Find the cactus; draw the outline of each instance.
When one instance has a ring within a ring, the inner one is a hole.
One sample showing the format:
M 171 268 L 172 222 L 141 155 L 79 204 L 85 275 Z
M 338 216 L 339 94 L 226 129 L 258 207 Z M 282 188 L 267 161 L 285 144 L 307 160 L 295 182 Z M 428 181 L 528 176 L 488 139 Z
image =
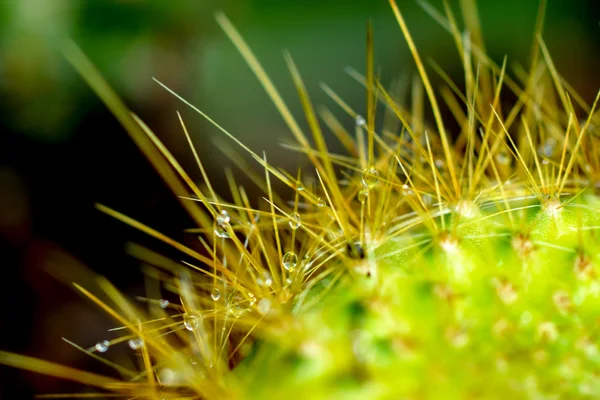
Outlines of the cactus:
M 461 34 L 450 11 L 444 16 L 430 10 L 454 37 L 464 65 L 465 87 L 463 92 L 439 70 L 447 85 L 436 93 L 398 7 L 391 1 L 392 10 L 417 65 L 419 77 L 413 86 L 412 104 L 407 107 L 386 90 L 374 74 L 371 29 L 367 36 L 368 61 L 365 76 L 355 75 L 366 87 L 367 109 L 362 117 L 325 85 L 324 91 L 356 122 L 351 133 L 330 113 L 316 114 L 291 56 L 286 58 L 312 134 L 312 142 L 298 124 L 251 50 L 224 15 L 216 18 L 262 84 L 299 143 L 294 149 L 308 156 L 316 172 L 312 180 L 280 170 L 236 140 L 232 134 L 196 107 L 181 99 L 254 158 L 264 171 L 264 177 L 251 176 L 265 196 L 256 206 L 230 176 L 232 203 L 215 193 L 195 152 L 205 185 L 199 188 L 145 124 L 128 111 L 74 44 L 65 53 L 134 139 L 197 224 L 198 249 L 174 241 L 142 223 L 100 204 L 98 209 L 180 250 L 186 260 L 179 264 L 135 244 L 128 251 L 148 264 L 147 274 L 180 301 L 146 298 L 143 308 L 127 299 L 101 277 L 96 278 L 103 293 L 92 293 L 76 283 L 75 287 L 123 326 L 122 335 L 85 350 L 101 360 L 110 347 L 126 341 L 142 367 L 135 379 L 118 380 L 8 353 L 0 353 L 3 363 L 85 383 L 104 393 L 143 398 L 259 398 L 404 398 L 586 398 L 600 392 L 597 314 L 600 304 L 600 286 L 596 274 L 600 245 L 595 232 L 600 226 L 598 187 L 600 169 L 599 132 L 594 122 L 597 99 L 590 107 L 559 76 L 542 38 L 539 18 L 530 70 L 515 78 L 483 52 L 474 2 L 464 2 L 470 36 Z M 335 133 L 349 154 L 330 154 L 322 134 L 322 122 Z M 459 129 L 452 135 L 440 113 L 441 99 L 449 107 Z M 292 189 L 289 199 L 271 190 L 275 179 Z M 376 112 L 385 112 L 387 124 L 376 128 Z M 509 91 L 517 98 L 508 107 L 501 97 Z M 424 105 L 430 105 L 434 121 L 423 119 Z M 180 116 L 183 132 L 194 147 Z

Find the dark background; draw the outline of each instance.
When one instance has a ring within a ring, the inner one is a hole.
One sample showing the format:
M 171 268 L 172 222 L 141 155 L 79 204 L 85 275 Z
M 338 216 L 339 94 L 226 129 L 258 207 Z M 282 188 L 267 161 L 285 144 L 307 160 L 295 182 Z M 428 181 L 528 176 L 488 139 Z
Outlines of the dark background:
M 150 80 L 156 77 L 203 110 L 256 151 L 266 151 L 271 163 L 294 170 L 303 158 L 279 148 L 279 143 L 291 141 L 291 135 L 248 67 L 214 21 L 214 10 L 224 10 L 254 50 L 299 121 L 301 109 L 282 56 L 283 49 L 291 51 L 315 104 L 326 104 L 349 126 L 353 125 L 317 87 L 322 80 L 332 87 L 356 110 L 364 109 L 364 89 L 343 71 L 348 65 L 364 72 L 366 20 L 374 21 L 376 63 L 384 84 L 396 78 L 410 78 L 415 72 L 407 47 L 386 0 L 225 1 L 211 0 L 142 1 L 138 0 L 7 0 L 0 2 L 0 264 L 0 348 L 107 373 L 61 340 L 63 336 L 87 348 L 103 338 L 112 322 L 65 284 L 48 274 L 48 267 L 68 268 L 74 259 L 106 277 L 128 294 L 142 293 L 143 279 L 138 262 L 125 255 L 124 244 L 134 240 L 171 256 L 170 250 L 94 209 L 95 202 L 105 204 L 148 224 L 177 239 L 186 240 L 182 230 L 193 225 L 122 128 L 58 52 L 56 38 L 72 37 L 130 106 L 153 129 L 196 180 L 200 179 L 174 112 L 181 111 L 216 188 L 226 192 L 222 169 L 232 165 L 214 143 L 223 135 Z M 549 0 L 544 37 L 562 74 L 590 103 L 600 85 L 600 14 L 596 0 Z M 527 64 L 538 3 L 535 0 L 478 1 L 488 53 L 498 62 L 507 53 L 510 67 Z M 423 58 L 436 60 L 460 84 L 459 58 L 451 39 L 413 0 L 398 0 Z M 0 366 L 0 398 L 30 398 L 34 394 L 82 390 L 76 385 Z M 243 182 L 243 172 L 234 169 L 236 176 Z M 249 190 L 254 199 L 259 195 L 250 185 Z M 450 1 L 458 15 L 457 1 Z M 432 2 L 439 10 L 441 1 Z

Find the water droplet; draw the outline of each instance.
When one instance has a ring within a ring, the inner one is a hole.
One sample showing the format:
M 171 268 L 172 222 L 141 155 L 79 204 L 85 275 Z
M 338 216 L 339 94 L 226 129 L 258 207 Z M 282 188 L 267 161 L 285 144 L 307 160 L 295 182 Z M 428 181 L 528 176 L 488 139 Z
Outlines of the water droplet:
M 356 126 L 361 127 L 365 125 L 366 125 L 366 121 L 364 117 L 362 115 L 358 114 L 357 113 L 355 120 Z
M 102 353 L 106 352 L 109 348 L 110 346 L 110 342 L 107 340 L 103 340 L 96 343 L 95 348 L 98 352 Z
M 128 343 L 129 347 L 134 350 L 136 350 L 142 347 L 143 345 L 143 340 L 140 338 L 133 338 L 128 341 Z
M 363 189 L 358 192 L 357 198 L 361 203 L 365 203 L 368 198 L 369 194 L 369 193 L 368 189 Z
M 440 159 L 435 159 L 434 162 L 435 167 L 439 169 L 440 168 L 442 168 L 445 164 L 444 160 Z
M 413 192 L 409 185 L 407 184 L 403 184 L 402 187 L 402 194 L 405 196 L 409 196 L 413 194 Z
M 230 217 L 227 211 L 226 210 L 222 210 L 216 219 L 218 225 L 223 226 L 227 225 L 230 221 Z
M 187 315 L 185 316 L 184 317 L 184 326 L 186 330 L 192 331 L 196 329 L 199 325 L 199 323 L 198 319 L 194 316 L 191 316 Z
M 509 165 L 511 160 L 509 152 L 506 150 L 500 150 L 494 157 L 497 163 L 503 165 Z
M 250 299 L 248 309 L 250 309 L 256 302 L 256 298 L 254 294 L 249 292 L 248 295 L 248 296 Z
M 285 253 L 285 254 L 282 259 L 282 263 L 285 269 L 289 271 L 294 269 L 297 265 L 298 261 L 298 257 L 295 253 L 290 251 L 290 252 Z
M 321 208 L 326 206 L 326 202 L 325 199 L 319 197 L 317 200 L 317 206 Z
M 259 276 L 256 280 L 257 284 L 262 287 L 267 287 L 271 286 L 272 282 L 272 277 L 268 270 L 267 272 L 266 270 L 261 272 Z
M 298 181 L 296 184 L 296 190 L 299 191 L 304 191 L 305 189 L 305 187 L 301 181 Z
M 313 265 L 314 261 L 315 260 L 311 260 L 310 256 L 311 255 L 307 253 L 303 259 L 302 262 L 303 268 L 305 271 L 309 269 Z
M 215 235 L 221 238 L 227 239 L 231 237 L 230 236 L 226 229 L 221 226 L 222 225 L 217 225 L 214 230 Z
M 168 300 L 164 299 L 160 299 L 159 302 L 159 307 L 163 309 L 167 308 L 169 305 L 170 304 Z
M 548 138 L 538 148 L 538 154 L 543 157 L 552 157 L 556 149 L 556 139 L 552 138 Z
M 366 169 L 363 171 L 362 180 L 363 185 L 367 188 L 372 188 L 376 185 L 379 180 L 379 176 L 378 171 L 373 167 L 369 167 L 371 168 Z
M 217 288 L 213 288 L 211 293 L 211 297 L 213 301 L 217 301 L 220 299 L 221 295 L 220 290 Z
M 301 223 L 301 218 L 299 214 L 300 213 L 295 212 L 291 214 L 290 213 L 289 222 L 289 226 L 294 230 L 298 229 L 300 227 Z
M 262 315 L 266 315 L 269 311 L 271 307 L 271 300 L 267 298 L 262 298 L 258 303 L 257 309 L 260 314 Z
M 428 194 L 424 194 L 420 197 L 422 197 L 423 203 L 426 207 L 431 207 L 434 201 L 434 197 Z
M 158 377 L 161 383 L 162 384 L 172 386 L 170 385 L 175 385 L 179 380 L 178 374 L 176 372 L 169 368 L 163 368 L 158 371 Z
M 246 301 L 244 297 L 241 294 L 237 293 L 230 298 L 228 306 L 228 310 L 230 314 L 237 318 L 243 315 L 248 309 L 248 307 L 243 305 Z

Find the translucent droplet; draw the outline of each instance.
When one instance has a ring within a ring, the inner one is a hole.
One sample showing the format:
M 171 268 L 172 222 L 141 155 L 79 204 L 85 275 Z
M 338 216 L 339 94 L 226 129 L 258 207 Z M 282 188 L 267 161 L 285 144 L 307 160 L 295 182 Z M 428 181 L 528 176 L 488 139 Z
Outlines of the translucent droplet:
M 366 125 L 366 121 L 364 117 L 362 115 L 358 114 L 357 113 L 355 120 L 356 126 L 361 127 L 365 125 Z
M 365 203 L 368 198 L 369 194 L 369 192 L 367 189 L 363 189 L 358 192 L 357 198 L 361 203 Z
M 285 269 L 289 271 L 294 269 L 297 265 L 298 261 L 298 257 L 295 253 L 290 251 L 290 252 L 285 253 L 285 254 L 282 259 L 282 263 Z
M 435 159 L 434 162 L 435 167 L 439 169 L 440 168 L 441 168 L 445 165 L 444 160 L 440 159 Z
M 168 300 L 164 299 L 160 299 L 159 302 L 159 307 L 163 309 L 167 308 L 169 305 L 170 304 Z
M 96 343 L 95 348 L 98 352 L 102 353 L 106 352 L 109 348 L 110 346 L 110 342 L 107 340 L 103 340 Z
M 300 213 L 295 212 L 291 214 L 290 213 L 289 222 L 289 226 L 294 230 L 298 229 L 300 227 L 301 223 L 301 218 L 299 214 Z
M 366 169 L 363 171 L 362 180 L 363 185 L 367 188 L 372 188 L 376 185 L 379 180 L 379 176 L 378 171 L 373 167 L 369 167 L 371 168 Z
M 226 229 L 221 226 L 222 225 L 217 225 L 214 230 L 215 235 L 221 238 L 227 239 L 231 237 L 230 236 Z
M 432 196 L 428 194 L 423 194 L 422 196 L 423 204 L 427 207 L 433 206 L 432 205 L 434 200 L 433 196 Z
M 413 194 L 413 192 L 409 185 L 405 184 L 403 184 L 402 187 L 402 194 L 405 196 L 409 196 Z
M 298 181 L 296 185 L 296 190 L 299 191 L 304 191 L 305 189 L 305 187 L 302 182 Z
M 179 381 L 177 373 L 171 369 L 167 368 L 163 368 L 158 371 L 158 377 L 162 385 L 173 385 L 175 384 Z
M 185 315 L 184 320 L 184 326 L 186 330 L 192 331 L 196 329 L 199 325 L 199 323 L 198 319 L 194 316 Z
M 213 288 L 211 293 L 211 297 L 213 301 L 217 301 L 220 299 L 221 295 L 220 290 L 217 288 Z
M 230 298 L 228 306 L 228 310 L 230 314 L 237 318 L 241 316 L 249 309 L 245 306 L 246 300 L 241 294 L 237 293 Z
M 307 252 L 303 258 L 302 263 L 304 270 L 308 270 L 312 265 L 314 261 L 311 261 L 311 255 L 308 253 Z
M 317 200 L 317 206 L 321 208 L 326 206 L 326 202 L 325 199 L 319 197 Z
M 552 138 L 548 138 L 538 148 L 538 153 L 540 156 L 547 157 L 552 157 L 555 151 L 556 147 L 556 139 Z
M 136 350 L 142 347 L 143 345 L 143 340 L 140 338 L 133 338 L 128 341 L 128 343 L 129 347 L 134 350 Z
M 510 154 L 505 150 L 501 150 L 495 155 L 495 159 L 497 163 L 502 165 L 506 165 L 510 164 Z
M 226 210 L 222 210 L 216 219 L 218 225 L 223 226 L 227 225 L 230 221 L 230 217 L 227 211 Z
M 252 293 L 247 293 L 248 297 L 250 298 L 248 308 L 249 310 L 256 302 L 256 298 L 254 294 Z
M 271 307 L 271 300 L 267 298 L 264 298 L 259 301 L 257 308 L 257 311 L 262 315 L 266 315 L 269 311 Z
M 267 272 L 266 270 L 260 273 L 259 277 L 257 277 L 256 281 L 259 286 L 263 287 L 267 287 L 271 286 L 272 282 L 272 277 L 268 270 Z

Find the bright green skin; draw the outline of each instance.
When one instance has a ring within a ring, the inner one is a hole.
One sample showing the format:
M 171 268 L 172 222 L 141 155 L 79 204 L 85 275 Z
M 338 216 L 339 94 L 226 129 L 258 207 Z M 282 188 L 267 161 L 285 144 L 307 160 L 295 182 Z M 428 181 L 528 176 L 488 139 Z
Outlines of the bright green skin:
M 600 284 L 593 273 L 599 260 L 600 247 L 594 227 L 600 226 L 599 197 L 583 193 L 554 215 L 545 207 L 530 208 L 524 213 L 514 212 L 516 223 L 535 246 L 530 252 L 523 252 L 522 242 L 512 242 L 519 232 L 511 232 L 506 215 L 499 215 L 480 221 L 480 217 L 498 212 L 497 208 L 488 208 L 470 219 L 454 214 L 446 216 L 446 227 L 453 226 L 452 219 L 460 218 L 455 235 L 459 241 L 454 251 L 447 251 L 434 239 L 433 244 L 414 246 L 405 252 L 397 251 L 427 237 L 428 232 L 417 228 L 379 246 L 374 253 L 378 276 L 343 279 L 317 307 L 299 312 L 297 326 L 271 341 L 256 343 L 254 351 L 238 369 L 247 393 L 253 393 L 253 398 L 361 398 L 405 399 L 524 398 L 593 398 L 600 390 L 600 352 L 597 347 L 600 316 Z

